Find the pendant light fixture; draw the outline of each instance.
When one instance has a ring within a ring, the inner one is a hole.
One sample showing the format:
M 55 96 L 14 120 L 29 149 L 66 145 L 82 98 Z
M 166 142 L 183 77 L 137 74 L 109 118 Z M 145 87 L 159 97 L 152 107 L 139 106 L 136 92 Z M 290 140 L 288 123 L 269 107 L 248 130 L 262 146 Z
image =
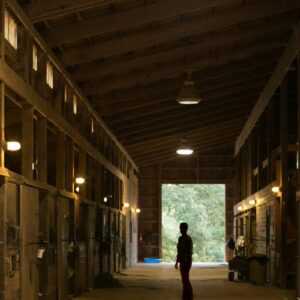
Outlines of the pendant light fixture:
M 177 98 L 177 102 L 184 105 L 189 105 L 198 104 L 201 100 L 197 89 L 195 85 L 195 83 L 192 79 L 191 72 L 188 72 L 187 76 L 179 92 L 179 94 Z
M 193 154 L 194 151 L 193 151 L 192 147 L 188 144 L 188 140 L 185 138 L 184 137 L 181 141 L 181 142 L 177 150 L 176 151 L 177 154 L 187 156 Z

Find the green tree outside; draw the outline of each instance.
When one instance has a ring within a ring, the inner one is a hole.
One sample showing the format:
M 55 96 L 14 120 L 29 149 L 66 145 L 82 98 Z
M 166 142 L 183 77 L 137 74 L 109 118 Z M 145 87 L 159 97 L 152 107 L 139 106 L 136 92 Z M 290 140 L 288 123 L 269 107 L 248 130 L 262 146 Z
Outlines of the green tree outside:
M 224 262 L 225 226 L 225 185 L 221 184 L 162 184 L 162 236 L 163 258 L 164 262 L 171 262 L 175 260 L 176 256 L 176 247 L 178 238 L 180 234 L 179 229 L 180 222 L 186 222 L 190 225 L 188 233 L 192 237 L 194 245 L 193 261 L 202 262 Z

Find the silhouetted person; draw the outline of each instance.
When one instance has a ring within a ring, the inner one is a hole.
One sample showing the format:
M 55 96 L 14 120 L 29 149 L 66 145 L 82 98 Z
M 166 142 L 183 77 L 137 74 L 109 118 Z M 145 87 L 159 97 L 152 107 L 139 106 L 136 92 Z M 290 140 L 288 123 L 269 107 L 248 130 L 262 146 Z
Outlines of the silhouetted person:
M 186 223 L 181 223 L 180 225 L 180 229 L 181 235 L 178 240 L 177 249 L 177 256 L 175 266 L 176 269 L 178 269 L 178 265 L 179 263 L 182 281 L 183 289 L 182 300 L 192 300 L 193 298 L 193 291 L 189 278 L 189 272 L 191 268 L 192 264 L 193 243 L 191 238 L 187 233 L 188 228 L 188 224 Z

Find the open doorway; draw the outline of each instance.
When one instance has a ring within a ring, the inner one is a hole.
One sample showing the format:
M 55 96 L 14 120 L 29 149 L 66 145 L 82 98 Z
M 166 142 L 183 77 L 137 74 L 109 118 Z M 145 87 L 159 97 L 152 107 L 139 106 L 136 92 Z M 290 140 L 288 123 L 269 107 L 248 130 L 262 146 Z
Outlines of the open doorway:
M 162 246 L 163 260 L 166 262 L 174 261 L 176 257 L 176 246 L 179 234 L 179 226 L 180 222 L 186 222 L 190 225 L 188 233 L 192 237 L 194 245 L 193 254 L 193 262 L 224 262 L 225 220 L 225 184 L 162 184 Z

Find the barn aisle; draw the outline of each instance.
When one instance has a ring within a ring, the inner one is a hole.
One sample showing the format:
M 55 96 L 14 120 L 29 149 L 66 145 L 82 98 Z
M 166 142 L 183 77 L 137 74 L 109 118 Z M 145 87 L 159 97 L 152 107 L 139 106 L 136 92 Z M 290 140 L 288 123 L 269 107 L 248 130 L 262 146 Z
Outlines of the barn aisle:
M 76 299 L 81 300 L 99 299 L 114 300 L 118 299 L 125 300 L 170 300 L 181 299 L 181 284 L 179 271 L 175 270 L 171 264 L 151 265 L 138 264 L 135 268 L 128 269 L 125 273 L 116 277 L 125 286 L 120 288 L 111 288 L 94 290 Z M 295 293 L 291 290 L 281 290 L 269 285 L 261 286 L 254 286 L 248 282 L 229 282 L 227 279 L 227 266 L 208 266 L 194 265 L 191 274 L 191 279 L 193 286 L 196 300 L 209 300 L 215 299 L 230 300 L 290 300 L 295 299 Z

